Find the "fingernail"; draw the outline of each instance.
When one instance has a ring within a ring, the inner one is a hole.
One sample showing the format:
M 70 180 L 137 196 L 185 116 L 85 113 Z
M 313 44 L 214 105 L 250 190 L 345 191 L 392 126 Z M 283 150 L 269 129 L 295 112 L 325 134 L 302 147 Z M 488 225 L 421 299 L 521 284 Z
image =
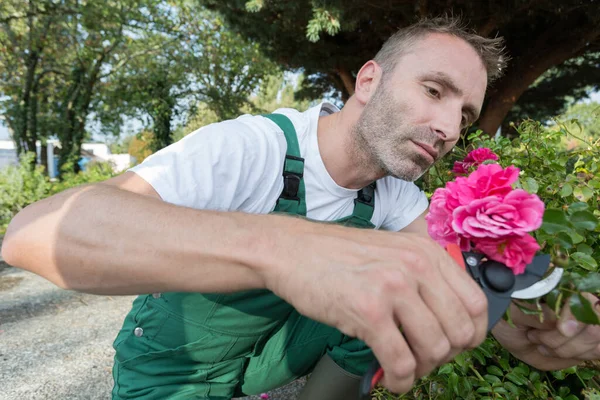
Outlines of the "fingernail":
M 571 320 L 569 320 L 562 324 L 562 330 L 564 335 L 568 337 L 572 337 L 576 334 L 578 330 L 579 324 L 577 321 Z
M 550 354 L 548 350 L 545 346 L 541 345 L 537 347 L 539 353 L 543 355 L 544 356 L 550 356 Z

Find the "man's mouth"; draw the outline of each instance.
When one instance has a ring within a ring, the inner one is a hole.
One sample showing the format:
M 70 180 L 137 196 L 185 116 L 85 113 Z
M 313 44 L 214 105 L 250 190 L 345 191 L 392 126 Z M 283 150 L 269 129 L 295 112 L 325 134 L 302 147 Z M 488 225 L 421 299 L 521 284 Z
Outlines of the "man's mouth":
M 420 142 L 412 142 L 422 151 L 420 152 L 426 155 L 430 158 L 432 163 L 436 161 L 439 155 L 439 153 L 433 146 Z

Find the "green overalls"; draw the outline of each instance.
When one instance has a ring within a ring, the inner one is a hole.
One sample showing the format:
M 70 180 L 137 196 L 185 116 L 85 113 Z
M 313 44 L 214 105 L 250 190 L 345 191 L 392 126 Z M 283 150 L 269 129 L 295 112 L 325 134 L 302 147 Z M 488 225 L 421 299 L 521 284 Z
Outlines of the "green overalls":
M 231 294 L 189 293 L 160 293 L 139 296 L 135 301 L 113 345 L 116 351 L 113 373 L 114 380 L 113 399 L 227 399 L 264 392 L 284 385 L 311 372 L 317 362 L 326 352 L 343 370 L 359 375 L 365 372 L 373 357 L 372 352 L 362 341 L 346 336 L 336 329 L 302 316 L 289 304 L 268 290 L 250 290 Z M 284 132 L 288 147 L 283 171 L 284 187 L 274 211 L 306 217 L 305 191 L 303 178 L 304 160 L 300 155 L 296 132 L 290 120 L 281 114 L 264 115 L 277 124 Z M 370 221 L 373 213 L 375 184 L 359 191 L 352 215 L 333 222 L 355 227 L 375 228 Z

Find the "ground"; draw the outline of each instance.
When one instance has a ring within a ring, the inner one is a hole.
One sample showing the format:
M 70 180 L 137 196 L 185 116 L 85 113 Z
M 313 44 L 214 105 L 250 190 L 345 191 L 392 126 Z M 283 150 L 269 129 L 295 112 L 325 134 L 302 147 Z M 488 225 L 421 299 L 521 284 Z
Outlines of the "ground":
M 9 267 L 0 259 L 0 379 L 1 385 L 0 400 L 58 399 L 81 400 L 109 399 L 112 386 L 111 366 L 114 353 L 112 342 L 133 300 L 133 296 L 97 296 L 62 290 L 46 280 L 29 272 Z M 267 394 L 271 400 L 295 399 L 304 381 L 298 381 Z M 259 396 L 250 396 L 244 400 L 258 400 Z

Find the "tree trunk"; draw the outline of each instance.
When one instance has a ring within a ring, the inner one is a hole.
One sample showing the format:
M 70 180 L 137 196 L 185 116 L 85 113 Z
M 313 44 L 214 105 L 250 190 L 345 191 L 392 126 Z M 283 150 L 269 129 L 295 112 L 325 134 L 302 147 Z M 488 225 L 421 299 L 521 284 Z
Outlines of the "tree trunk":
M 343 85 L 343 90 L 347 96 L 344 97 L 348 98 L 354 94 L 355 80 L 348 69 L 338 68 L 335 72 L 341 81 Z
M 479 128 L 489 134 L 494 134 L 501 125 L 506 116 L 520 97 L 538 77 L 550 68 L 580 54 L 584 49 L 587 43 L 597 38 L 600 33 L 600 29 L 595 27 L 582 36 L 565 38 L 562 42 L 547 41 L 543 35 L 529 53 L 514 60 L 506 75 L 495 84 L 495 88 L 489 93 L 489 100 L 479 120 Z M 552 47 L 548 46 L 548 42 L 554 42 Z

